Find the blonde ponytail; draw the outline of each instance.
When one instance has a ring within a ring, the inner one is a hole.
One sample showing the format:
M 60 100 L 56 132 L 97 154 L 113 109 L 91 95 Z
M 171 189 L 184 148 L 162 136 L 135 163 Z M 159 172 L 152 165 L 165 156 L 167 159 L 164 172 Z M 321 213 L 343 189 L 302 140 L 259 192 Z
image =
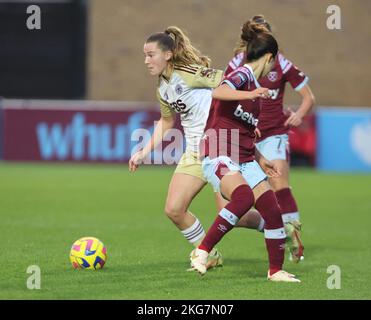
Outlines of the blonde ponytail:
M 206 67 L 210 67 L 211 62 L 210 58 L 204 55 L 196 48 L 192 45 L 190 40 L 181 29 L 175 26 L 169 26 L 164 32 L 169 35 L 174 41 L 173 56 L 172 61 L 171 61 L 173 65 L 187 65 L 194 64 L 201 65 Z

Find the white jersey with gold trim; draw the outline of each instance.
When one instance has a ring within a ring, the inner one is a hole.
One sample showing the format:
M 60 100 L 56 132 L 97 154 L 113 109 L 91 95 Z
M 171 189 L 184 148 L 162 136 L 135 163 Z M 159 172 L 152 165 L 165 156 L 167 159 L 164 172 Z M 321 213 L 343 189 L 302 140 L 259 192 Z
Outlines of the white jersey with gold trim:
M 186 147 L 187 151 L 198 152 L 199 148 L 199 143 L 207 121 L 212 98 L 212 89 L 218 86 L 222 78 L 223 71 L 196 65 L 184 66 L 175 66 L 169 80 L 162 76 L 159 79 L 159 83 L 157 91 L 157 97 L 161 105 L 161 113 L 162 117 L 166 117 L 173 116 L 175 112 L 180 114 L 181 124 L 183 126 L 186 142 Z

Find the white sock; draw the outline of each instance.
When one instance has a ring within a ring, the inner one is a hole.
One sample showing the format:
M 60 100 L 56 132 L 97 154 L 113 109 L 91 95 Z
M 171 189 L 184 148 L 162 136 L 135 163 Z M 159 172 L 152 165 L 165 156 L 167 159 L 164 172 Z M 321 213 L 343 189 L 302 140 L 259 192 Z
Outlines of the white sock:
M 282 227 L 283 228 L 273 229 L 264 229 L 265 238 L 268 239 L 282 239 L 286 238 L 286 234 L 284 228 Z
M 286 213 L 282 214 L 282 219 L 284 223 L 285 224 L 292 221 L 297 220 L 295 221 L 300 221 L 300 217 L 299 212 L 294 212 L 290 213 Z
M 196 217 L 196 220 L 193 225 L 188 228 L 184 230 L 181 230 L 181 232 L 188 241 L 193 245 L 198 241 L 205 236 L 205 232 L 199 220 Z

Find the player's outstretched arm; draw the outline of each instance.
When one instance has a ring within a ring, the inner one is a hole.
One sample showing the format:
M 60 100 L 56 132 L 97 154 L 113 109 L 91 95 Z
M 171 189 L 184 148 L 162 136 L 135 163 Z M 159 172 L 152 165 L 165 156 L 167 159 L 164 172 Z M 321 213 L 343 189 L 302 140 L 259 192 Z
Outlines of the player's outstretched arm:
M 129 171 L 134 172 L 142 162 L 158 145 L 161 142 L 167 131 L 173 127 L 175 123 L 175 115 L 172 115 L 168 117 L 161 117 L 159 121 L 157 122 L 150 140 L 142 150 L 140 150 L 133 154 L 129 161 Z
M 220 86 L 214 89 L 212 95 L 214 99 L 229 101 L 244 100 L 250 100 L 258 98 L 267 98 L 269 97 L 269 93 L 267 88 L 263 88 L 261 87 L 251 91 L 236 90 L 231 88 L 228 84 L 225 83 Z

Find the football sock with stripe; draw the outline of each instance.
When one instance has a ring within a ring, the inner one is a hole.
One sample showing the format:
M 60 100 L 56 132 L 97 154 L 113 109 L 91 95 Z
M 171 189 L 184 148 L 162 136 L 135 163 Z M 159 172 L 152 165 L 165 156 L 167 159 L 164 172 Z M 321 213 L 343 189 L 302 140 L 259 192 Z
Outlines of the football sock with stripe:
M 274 193 L 271 189 L 262 194 L 257 200 L 255 204 L 256 209 L 260 212 L 265 221 L 264 231 L 266 247 L 268 252 L 269 264 L 269 269 L 271 275 L 278 271 L 282 269 L 282 267 L 284 260 L 285 244 L 286 236 L 281 215 L 281 211 Z
M 281 209 L 283 222 L 285 223 L 290 222 L 295 220 L 299 221 L 300 220 L 300 216 L 298 210 L 297 204 L 291 190 L 291 188 L 285 188 L 280 190 L 275 193 L 279 204 Z
M 202 226 L 200 221 L 195 217 L 195 222 L 188 228 L 184 230 L 181 230 L 182 235 L 183 234 L 187 241 L 188 241 L 193 245 L 197 247 L 202 239 L 204 238 L 205 234 L 205 232 L 203 226 Z
M 240 185 L 232 193 L 230 202 L 220 211 L 217 217 L 212 225 L 208 231 L 205 237 L 199 247 L 201 249 L 210 252 L 217 243 L 223 238 L 225 234 L 231 230 L 238 221 L 252 206 L 254 202 L 254 197 L 253 193 L 251 189 L 248 185 Z

